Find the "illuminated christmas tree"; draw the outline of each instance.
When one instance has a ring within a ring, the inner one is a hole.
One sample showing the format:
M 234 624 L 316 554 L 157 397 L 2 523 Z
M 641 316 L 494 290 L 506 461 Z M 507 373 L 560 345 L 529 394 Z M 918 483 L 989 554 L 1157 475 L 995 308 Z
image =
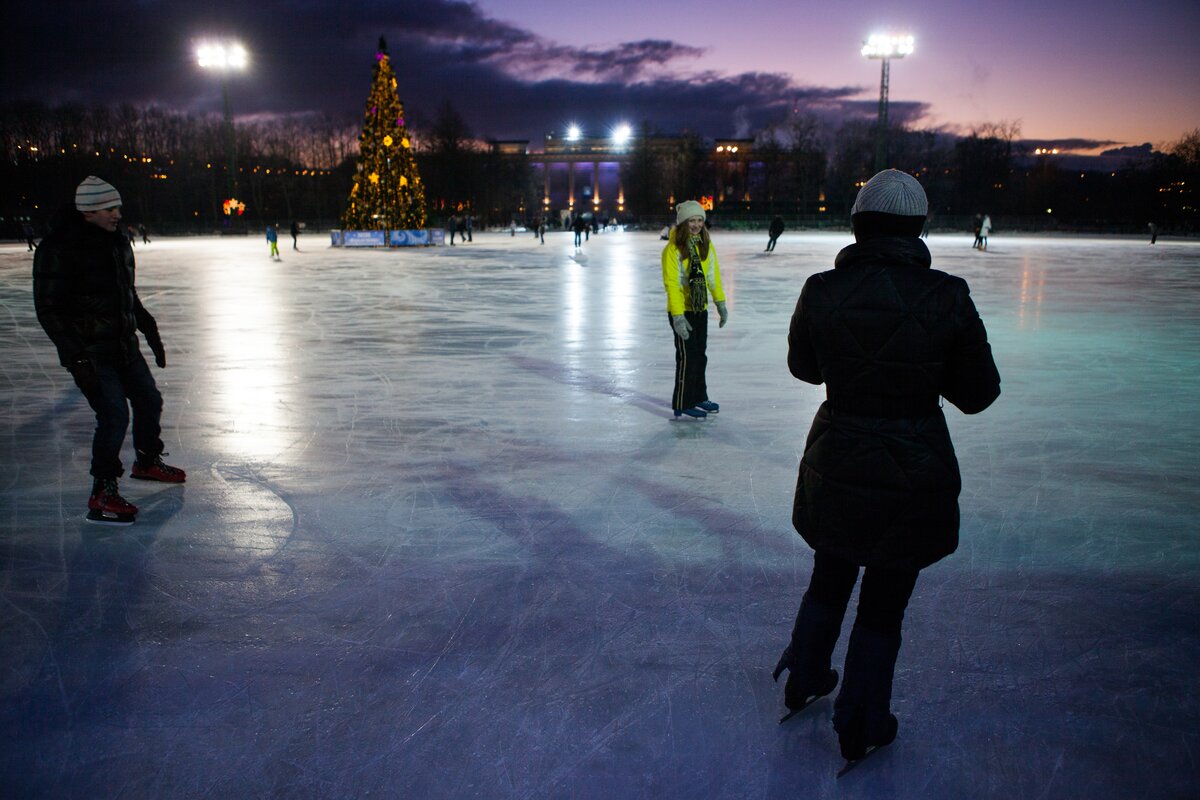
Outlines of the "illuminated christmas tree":
M 366 104 L 358 165 L 342 222 L 344 228 L 350 230 L 419 229 L 424 227 L 426 220 L 424 189 L 418 174 L 404 117 L 403 107 L 397 95 L 397 83 L 384 38 L 380 37 L 371 90 Z

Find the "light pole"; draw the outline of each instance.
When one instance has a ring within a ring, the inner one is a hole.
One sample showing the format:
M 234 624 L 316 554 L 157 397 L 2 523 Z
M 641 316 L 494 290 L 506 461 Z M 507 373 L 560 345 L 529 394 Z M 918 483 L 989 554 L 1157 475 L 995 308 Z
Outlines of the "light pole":
M 870 59 L 878 59 L 882 61 L 881 76 L 881 83 L 876 141 L 875 172 L 887 169 L 889 157 L 888 150 L 888 119 L 889 65 L 891 59 L 898 59 L 912 53 L 914 48 L 914 37 L 910 35 L 898 36 L 883 34 L 870 35 L 867 42 L 862 45 L 861 54 Z
M 236 146 L 230 106 L 228 87 L 228 77 L 231 72 L 243 71 L 248 63 L 248 54 L 243 46 L 236 42 L 206 42 L 197 45 L 196 52 L 197 63 L 202 68 L 218 72 L 221 76 L 226 144 L 228 162 L 227 185 L 227 203 L 235 199 L 237 190 L 236 169 Z M 226 208 L 229 214 L 229 204 Z

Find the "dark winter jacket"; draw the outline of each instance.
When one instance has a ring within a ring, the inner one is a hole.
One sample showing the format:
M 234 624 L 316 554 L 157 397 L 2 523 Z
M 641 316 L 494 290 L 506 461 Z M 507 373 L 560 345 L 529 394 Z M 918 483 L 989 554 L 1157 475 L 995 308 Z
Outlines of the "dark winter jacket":
M 920 569 L 953 552 L 958 544 L 960 472 L 938 397 L 944 397 L 967 414 L 979 413 L 998 397 L 1000 381 L 983 325 L 964 280 L 930 268 L 930 253 L 920 238 L 887 236 L 852 245 L 839 252 L 833 270 L 811 276 L 805 284 L 790 325 L 788 363 L 793 376 L 813 384 L 826 383 L 826 398 L 814 418 L 801 462 L 793 511 L 793 524 L 809 545 L 864 566 Z
M 770 238 L 777 238 L 784 232 L 785 226 L 782 218 L 777 216 L 771 221 L 768 232 Z
M 39 245 L 34 256 L 33 283 L 35 307 L 38 320 L 57 348 L 61 365 L 69 366 L 81 360 L 124 365 L 138 353 L 137 329 L 153 340 L 158 336 L 156 322 L 142 305 L 136 292 L 134 256 L 127 239 L 119 233 L 111 233 L 86 221 L 78 211 L 69 208 L 57 217 L 51 231 Z

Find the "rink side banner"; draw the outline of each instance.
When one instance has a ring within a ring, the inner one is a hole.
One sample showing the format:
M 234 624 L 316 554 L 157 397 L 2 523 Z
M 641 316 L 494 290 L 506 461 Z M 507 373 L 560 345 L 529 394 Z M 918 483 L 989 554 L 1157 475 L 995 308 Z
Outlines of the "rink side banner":
M 392 246 L 425 246 L 430 244 L 430 232 L 427 230 L 391 230 L 389 233 L 389 244 Z
M 330 231 L 331 245 L 337 247 L 389 247 L 445 245 L 445 230 L 437 229 L 405 230 L 344 231 L 335 229 Z
M 372 231 L 341 231 L 342 246 L 349 247 L 381 247 L 386 245 L 385 231 L 379 230 Z

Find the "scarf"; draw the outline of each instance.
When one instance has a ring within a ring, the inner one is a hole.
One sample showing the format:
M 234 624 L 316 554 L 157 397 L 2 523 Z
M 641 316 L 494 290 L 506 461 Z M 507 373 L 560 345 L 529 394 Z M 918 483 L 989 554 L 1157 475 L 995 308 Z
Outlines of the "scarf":
M 705 309 L 707 298 L 707 287 L 699 251 L 699 247 L 701 239 L 699 235 L 694 235 L 688 237 L 689 263 L 689 270 L 688 279 L 690 298 L 690 311 L 699 312 Z

